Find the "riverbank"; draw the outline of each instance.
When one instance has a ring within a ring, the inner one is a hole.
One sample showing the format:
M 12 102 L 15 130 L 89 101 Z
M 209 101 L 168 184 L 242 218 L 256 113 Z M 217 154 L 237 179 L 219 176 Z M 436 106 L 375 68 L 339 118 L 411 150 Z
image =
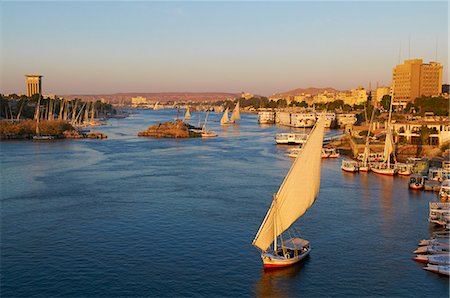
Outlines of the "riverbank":
M 105 134 L 98 132 L 94 132 L 84 133 L 75 129 L 73 126 L 65 121 L 59 120 L 44 120 L 39 123 L 39 135 L 48 136 L 54 139 L 75 139 L 92 138 L 99 139 L 108 138 Z M 36 121 L 29 119 L 28 120 L 12 121 L 0 121 L 0 140 L 27 140 L 32 138 L 37 135 L 36 130 Z

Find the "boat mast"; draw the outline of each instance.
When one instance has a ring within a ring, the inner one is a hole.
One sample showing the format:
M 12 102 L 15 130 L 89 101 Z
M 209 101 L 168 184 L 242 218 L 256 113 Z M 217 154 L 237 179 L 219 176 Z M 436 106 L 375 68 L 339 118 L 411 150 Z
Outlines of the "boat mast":
M 274 217 L 275 219 L 273 224 L 274 230 L 274 253 L 276 256 L 277 252 L 277 235 L 276 222 L 277 224 L 276 216 L 276 212 L 277 208 L 276 203 L 276 193 L 274 193 L 273 198 Z
M 392 96 L 390 102 L 390 106 L 388 119 L 387 128 L 387 132 L 386 139 L 389 135 L 389 142 L 391 142 L 391 138 L 392 139 L 390 126 L 391 122 L 392 110 L 394 98 L 394 84 L 392 84 Z M 390 152 L 387 161 L 387 167 L 390 168 Z M 391 145 L 393 146 L 392 142 Z M 387 143 L 387 140 L 386 141 Z

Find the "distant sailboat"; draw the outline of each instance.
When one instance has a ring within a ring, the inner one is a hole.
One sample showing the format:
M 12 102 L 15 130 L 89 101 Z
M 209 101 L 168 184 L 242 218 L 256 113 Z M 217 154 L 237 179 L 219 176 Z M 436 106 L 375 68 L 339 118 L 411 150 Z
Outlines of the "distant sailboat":
M 229 112 L 229 108 L 226 108 L 226 109 L 220 121 L 221 126 L 222 125 L 226 125 L 230 124 L 229 122 L 229 118 L 228 116 Z
M 217 137 L 217 133 L 216 133 L 213 131 L 207 130 L 207 126 L 208 112 L 206 114 L 205 120 L 203 126 L 201 130 L 201 134 L 202 138 L 204 138 Z
M 252 244 L 261 250 L 261 257 L 265 267 L 286 267 L 298 262 L 308 255 L 311 249 L 308 241 L 304 239 L 291 237 L 289 231 L 289 239 L 283 240 L 283 233 L 312 206 L 320 190 L 320 177 L 321 155 L 323 140 L 325 118 L 320 117 L 301 152 L 295 160 L 277 193 L 274 195 L 272 203 L 254 239 Z
M 232 113 L 230 120 L 231 123 L 236 123 L 234 122 L 237 122 L 235 121 L 240 119 L 239 102 L 240 101 L 238 101 Z
M 156 102 L 154 106 L 153 110 L 157 110 L 160 108 L 158 106 L 159 102 Z
M 191 116 L 189 108 L 187 108 L 184 118 L 186 120 L 192 119 L 191 118 Z

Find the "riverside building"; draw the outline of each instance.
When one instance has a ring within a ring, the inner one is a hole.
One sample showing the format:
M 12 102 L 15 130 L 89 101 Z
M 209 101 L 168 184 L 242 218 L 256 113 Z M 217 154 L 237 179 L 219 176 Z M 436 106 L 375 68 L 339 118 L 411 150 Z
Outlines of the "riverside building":
M 422 59 L 413 59 L 409 60 L 405 60 L 403 64 L 397 65 L 393 70 L 393 77 L 394 99 L 393 104 L 403 107 L 406 107 L 407 103 L 412 101 L 421 96 L 437 96 L 441 94 L 442 86 L 442 76 L 443 68 L 441 64 L 436 62 L 424 63 Z

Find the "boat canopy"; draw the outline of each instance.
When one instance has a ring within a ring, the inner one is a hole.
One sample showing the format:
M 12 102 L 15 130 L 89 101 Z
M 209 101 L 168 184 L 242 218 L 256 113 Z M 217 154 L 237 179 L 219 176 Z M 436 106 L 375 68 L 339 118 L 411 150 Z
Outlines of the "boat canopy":
M 298 238 L 293 238 L 283 241 L 283 247 L 287 248 L 288 249 L 296 250 L 309 245 L 309 241 L 304 239 Z
M 320 186 L 320 175 L 321 155 L 323 140 L 325 118 L 320 117 L 302 150 L 295 160 L 274 199 L 267 213 L 253 242 L 253 244 L 263 251 L 267 251 L 274 239 L 286 230 L 300 217 L 307 211 L 314 202 L 319 192 Z

